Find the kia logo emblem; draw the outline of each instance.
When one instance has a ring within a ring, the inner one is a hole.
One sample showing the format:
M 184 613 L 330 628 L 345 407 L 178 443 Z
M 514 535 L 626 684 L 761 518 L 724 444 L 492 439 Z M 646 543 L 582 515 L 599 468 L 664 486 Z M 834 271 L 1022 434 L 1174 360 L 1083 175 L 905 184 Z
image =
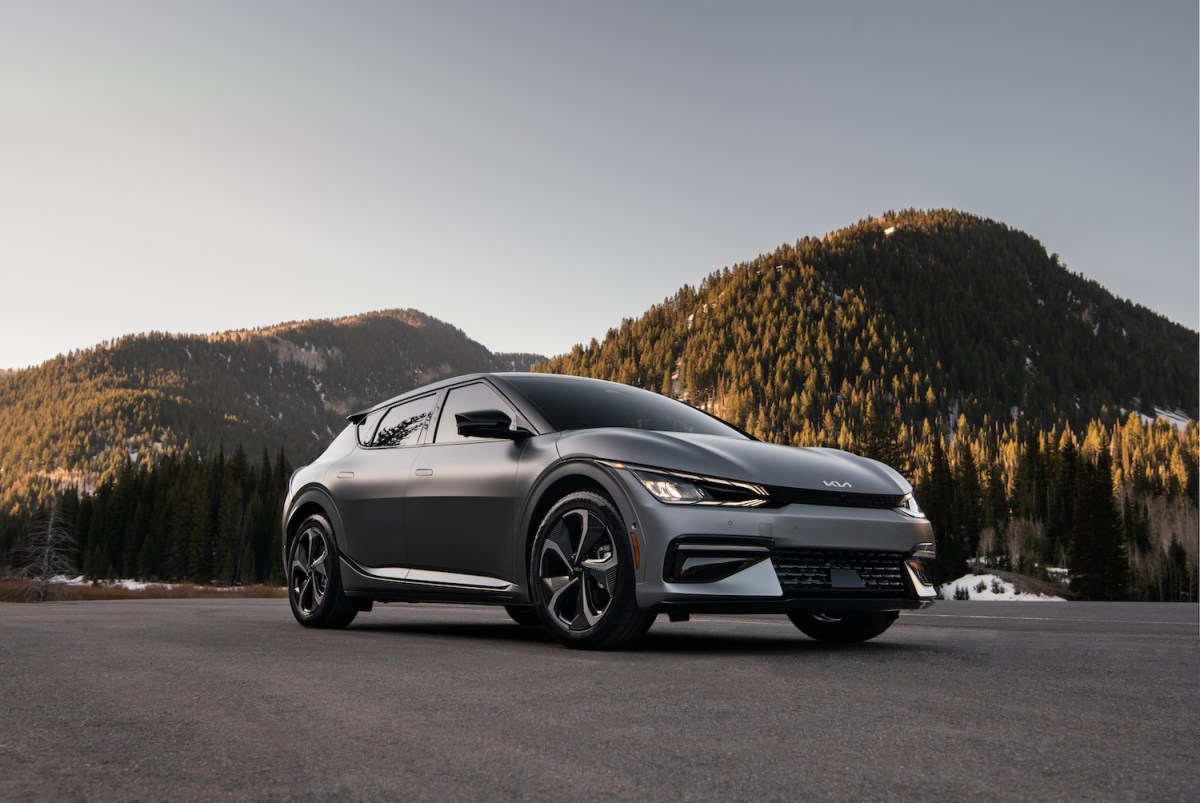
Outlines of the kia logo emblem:
M 823 481 L 823 484 L 827 487 L 839 488 L 840 489 L 851 488 L 852 484 L 848 482 L 832 481 Z

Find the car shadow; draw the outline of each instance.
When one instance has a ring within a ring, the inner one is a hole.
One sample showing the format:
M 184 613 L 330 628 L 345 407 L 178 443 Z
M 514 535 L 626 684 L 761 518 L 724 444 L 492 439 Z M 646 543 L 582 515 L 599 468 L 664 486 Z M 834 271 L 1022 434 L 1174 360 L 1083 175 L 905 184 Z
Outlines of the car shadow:
M 650 654 L 709 655 L 735 653 L 746 655 L 761 654 L 813 654 L 861 653 L 898 654 L 912 652 L 929 652 L 930 645 L 905 642 L 901 634 L 889 634 L 867 642 L 843 644 L 820 642 L 807 637 L 797 631 L 793 634 L 781 627 L 778 633 L 714 633 L 709 631 L 674 629 L 670 624 L 659 622 L 634 646 L 612 654 Z M 368 619 L 358 619 L 346 631 L 389 633 L 399 636 L 451 638 L 499 643 L 557 644 L 544 629 L 505 622 L 398 622 L 394 620 L 373 622 Z
M 373 631 L 407 635 L 432 636 L 448 636 L 469 639 L 480 639 L 494 641 L 552 643 L 552 639 L 542 628 L 524 626 L 514 623 L 496 622 L 464 623 L 398 622 L 394 621 L 382 622 L 375 622 L 356 620 L 346 631 Z
M 821 642 L 809 638 L 798 632 L 793 635 L 782 633 L 774 637 L 752 634 L 717 634 L 662 631 L 656 634 L 652 629 L 636 648 L 639 652 L 683 654 L 717 654 L 734 652 L 741 654 L 778 654 L 785 653 L 808 654 L 843 653 L 897 653 L 921 648 L 883 637 L 867 642 L 841 644 Z

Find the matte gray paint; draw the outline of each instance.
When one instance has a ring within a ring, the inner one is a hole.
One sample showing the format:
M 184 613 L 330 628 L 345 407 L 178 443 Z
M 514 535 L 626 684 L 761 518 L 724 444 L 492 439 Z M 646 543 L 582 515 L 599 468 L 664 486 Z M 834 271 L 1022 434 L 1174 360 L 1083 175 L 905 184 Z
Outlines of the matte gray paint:
M 826 490 L 825 481 L 849 482 L 854 493 L 892 494 L 912 492 L 911 485 L 898 474 L 880 463 L 839 450 L 813 447 L 797 448 L 746 439 L 629 429 L 567 431 L 559 440 L 559 452 L 565 456 L 585 456 L 755 483 Z
M 793 504 L 777 509 L 669 505 L 657 502 L 629 472 L 599 461 L 613 461 L 771 485 L 824 489 L 826 482 L 851 483 L 854 493 L 891 494 L 911 493 L 911 485 L 893 470 L 877 462 L 833 449 L 791 448 L 744 439 L 615 428 L 545 433 L 548 423 L 499 374 L 455 378 L 395 398 L 373 410 L 437 389 L 442 399 L 447 388 L 485 379 L 510 400 L 529 429 L 542 434 L 519 441 L 485 440 L 379 449 L 360 448 L 349 426 L 314 463 L 296 472 L 286 507 L 285 525 L 304 502 L 319 502 L 332 522 L 344 557 L 342 579 L 347 593 L 386 599 L 528 602 L 528 547 L 540 504 L 561 479 L 582 480 L 601 489 L 616 505 L 627 527 L 637 532 L 642 561 L 635 575 L 638 606 L 658 607 L 697 600 L 739 602 L 781 599 L 779 585 L 766 560 L 722 581 L 704 584 L 665 583 L 663 567 L 669 542 L 679 536 L 770 539 L 779 547 L 811 547 L 910 552 L 917 544 L 934 540 L 929 522 L 892 510 Z M 810 599 L 788 602 L 789 609 L 828 610 L 831 606 L 886 610 L 924 605 L 930 591 L 915 587 L 904 597 L 855 601 Z M 492 577 L 513 583 L 503 593 L 406 580 L 414 569 Z
M 417 450 L 413 474 L 408 481 L 405 502 L 405 531 L 407 535 L 407 565 L 505 578 L 514 576 L 511 547 L 512 529 L 515 508 L 517 468 L 524 450 L 520 442 L 501 440 L 468 441 L 426 445 Z

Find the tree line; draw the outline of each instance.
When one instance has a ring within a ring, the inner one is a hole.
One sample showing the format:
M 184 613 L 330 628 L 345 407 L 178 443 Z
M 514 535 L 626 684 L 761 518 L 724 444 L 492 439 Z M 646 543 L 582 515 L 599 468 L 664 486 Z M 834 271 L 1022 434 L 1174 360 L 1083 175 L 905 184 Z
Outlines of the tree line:
M 1197 428 L 1194 422 L 1183 432 L 1164 420 L 1146 424 L 1136 414 L 1110 428 L 1094 420 L 1079 434 L 1068 427 L 1048 431 L 1005 429 L 995 433 L 982 432 L 961 418 L 949 438 L 937 428 L 907 446 L 888 440 L 891 454 L 867 447 L 861 451 L 910 469 L 919 499 L 935 529 L 939 555 L 935 574 L 941 582 L 959 577 L 971 567 L 1009 570 L 1045 579 L 1060 579 L 1063 572 L 1069 573 L 1071 592 L 1092 600 L 1197 601 Z
M 229 457 L 221 447 L 213 459 L 204 459 L 191 452 L 163 455 L 155 464 L 126 461 L 119 471 L 88 494 L 75 489 L 61 490 L 47 505 L 73 534 L 71 561 L 87 579 L 137 578 L 142 580 L 229 584 L 284 583 L 279 546 L 279 530 L 284 496 L 292 468 L 282 449 L 273 460 L 265 451 L 257 462 L 250 461 L 240 444 Z M 36 510 L 0 516 L 0 555 L 22 548 L 31 530 Z
M 840 436 L 827 442 L 890 463 L 912 478 L 919 500 L 934 527 L 938 545 L 937 581 L 956 579 L 971 568 L 990 567 L 1048 579 L 1069 571 L 1072 592 L 1088 599 L 1197 601 L 1197 425 L 1181 431 L 1164 420 L 1146 423 L 1136 414 L 1110 427 L 1094 420 L 1079 434 L 1070 428 L 1020 431 L 1013 425 L 989 431 L 959 419 L 950 431 L 927 426 L 914 436 L 906 436 L 892 411 L 871 407 L 866 414 L 867 426 L 854 437 Z M 164 455 L 154 466 L 129 462 L 91 493 L 63 489 L 56 497 L 55 514 L 75 538 L 69 559 L 88 578 L 234 583 L 283 583 L 277 540 L 283 499 L 292 468 L 284 452 L 251 462 L 240 445 L 229 457 L 222 448 L 212 460 L 189 453 Z M 24 546 L 32 518 L 27 514 L 0 516 L 0 554 L 18 553 Z

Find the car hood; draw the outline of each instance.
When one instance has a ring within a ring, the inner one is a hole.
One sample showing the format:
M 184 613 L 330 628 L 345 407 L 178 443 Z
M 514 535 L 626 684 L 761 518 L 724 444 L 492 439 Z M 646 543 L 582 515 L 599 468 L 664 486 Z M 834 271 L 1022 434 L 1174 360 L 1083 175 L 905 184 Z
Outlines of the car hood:
M 619 428 L 604 428 L 563 432 L 557 444 L 561 458 L 594 458 L 768 485 L 819 490 L 838 490 L 867 494 L 905 494 L 911 492 L 911 485 L 896 471 L 880 462 L 835 449 L 812 447 L 789 447 L 740 438 Z

